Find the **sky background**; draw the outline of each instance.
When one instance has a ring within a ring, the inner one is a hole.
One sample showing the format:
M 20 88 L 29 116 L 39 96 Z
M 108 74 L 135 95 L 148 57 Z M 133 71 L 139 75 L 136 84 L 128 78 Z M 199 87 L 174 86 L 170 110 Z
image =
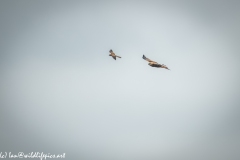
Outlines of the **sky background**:
M 43 0 L 33 1 L 21 0 L 23 1 L 4 0 L 0 2 L 0 107 L 0 152 L 41 152 L 55 154 L 66 153 L 66 159 L 97 160 L 138 160 L 153 159 L 176 160 L 186 159 L 203 160 L 235 160 L 240 158 L 240 83 L 240 2 L 234 1 L 88 1 L 49 1 Z M 143 53 L 149 58 L 161 64 L 166 64 L 171 70 L 148 67 L 148 62 L 142 59 Z M 115 60 L 108 56 L 110 49 L 123 58 Z

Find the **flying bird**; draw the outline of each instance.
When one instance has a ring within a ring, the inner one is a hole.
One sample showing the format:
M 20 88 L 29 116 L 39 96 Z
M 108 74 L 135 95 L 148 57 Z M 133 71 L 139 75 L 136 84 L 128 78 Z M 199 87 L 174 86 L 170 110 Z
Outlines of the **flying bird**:
M 151 66 L 151 67 L 164 68 L 170 70 L 167 66 L 163 64 L 159 64 L 156 62 L 151 60 L 144 55 L 143 56 L 142 58 L 150 63 L 147 64 Z
M 109 56 L 113 56 L 111 57 L 116 60 L 116 57 L 121 58 L 121 57 L 116 55 L 112 50 L 112 49 L 108 52 L 110 52 Z

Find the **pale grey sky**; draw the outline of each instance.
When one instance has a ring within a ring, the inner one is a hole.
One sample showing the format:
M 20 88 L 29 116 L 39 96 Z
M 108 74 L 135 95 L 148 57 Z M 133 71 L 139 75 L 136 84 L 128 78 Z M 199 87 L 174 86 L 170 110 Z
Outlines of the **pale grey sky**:
M 240 19 L 239 2 L 199 1 L 169 2 L 161 1 L 31 1 L 0 1 L 0 8 L 0 70 L 1 76 L 0 85 L 1 89 L 0 96 L 1 113 L 0 111 L 0 152 L 32 152 L 36 151 L 57 154 L 66 152 L 67 159 L 125 159 L 165 159 L 174 160 L 178 159 L 233 160 L 240 158 L 238 151 L 240 146 L 239 108 L 240 104 L 240 70 L 239 37 Z M 142 58 L 143 54 L 153 60 L 167 65 L 171 70 L 152 68 Z M 108 56 L 110 49 L 123 58 L 115 60 Z

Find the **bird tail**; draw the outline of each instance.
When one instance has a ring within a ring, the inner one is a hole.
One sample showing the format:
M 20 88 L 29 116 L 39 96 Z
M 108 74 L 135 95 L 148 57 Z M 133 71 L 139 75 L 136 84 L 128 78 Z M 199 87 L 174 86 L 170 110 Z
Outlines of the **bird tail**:
M 120 56 L 116 56 L 116 57 L 121 58 Z
M 167 66 L 162 67 L 166 69 L 169 70 L 170 70 Z
M 165 64 L 161 64 L 160 67 L 163 68 L 170 70 Z

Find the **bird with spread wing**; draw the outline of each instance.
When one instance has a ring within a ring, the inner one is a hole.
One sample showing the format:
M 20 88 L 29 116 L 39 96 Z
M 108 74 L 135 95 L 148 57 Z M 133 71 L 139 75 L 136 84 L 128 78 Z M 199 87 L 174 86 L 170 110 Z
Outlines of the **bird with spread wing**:
M 109 56 L 113 56 L 111 57 L 116 60 L 116 57 L 121 58 L 121 57 L 116 55 L 112 50 L 112 49 L 108 52 L 110 52 Z
M 143 56 L 142 58 L 150 63 L 147 64 L 151 66 L 151 67 L 164 68 L 170 70 L 167 66 L 163 64 L 159 64 L 156 62 L 151 60 L 144 55 Z

